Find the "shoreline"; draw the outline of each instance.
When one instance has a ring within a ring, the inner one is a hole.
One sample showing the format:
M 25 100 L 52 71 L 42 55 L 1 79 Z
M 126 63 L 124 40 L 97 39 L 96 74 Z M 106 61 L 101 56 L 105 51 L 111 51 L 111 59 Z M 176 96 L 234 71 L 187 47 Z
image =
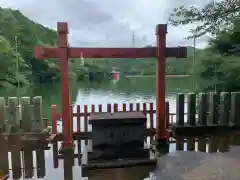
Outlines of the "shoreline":
M 137 78 L 141 77 L 142 78 L 147 77 L 145 78 L 152 77 L 156 77 L 156 75 L 127 75 L 123 77 L 130 78 Z M 171 77 L 169 78 L 173 77 L 171 78 L 180 77 L 188 77 L 191 75 L 174 75 L 168 74 L 170 75 L 166 75 L 166 77 Z

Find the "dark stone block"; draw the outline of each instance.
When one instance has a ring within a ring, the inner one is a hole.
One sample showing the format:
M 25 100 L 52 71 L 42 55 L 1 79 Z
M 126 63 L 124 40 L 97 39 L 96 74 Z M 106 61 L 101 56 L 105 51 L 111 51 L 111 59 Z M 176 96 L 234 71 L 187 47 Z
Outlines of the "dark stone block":
M 144 125 L 147 118 L 140 112 L 119 112 L 115 113 L 92 113 L 90 116 L 90 122 L 92 125 L 92 141 L 93 151 L 96 156 L 103 157 L 107 157 L 108 156 L 118 158 L 124 158 L 133 156 L 137 154 L 142 154 L 144 146 L 144 132 L 145 128 Z

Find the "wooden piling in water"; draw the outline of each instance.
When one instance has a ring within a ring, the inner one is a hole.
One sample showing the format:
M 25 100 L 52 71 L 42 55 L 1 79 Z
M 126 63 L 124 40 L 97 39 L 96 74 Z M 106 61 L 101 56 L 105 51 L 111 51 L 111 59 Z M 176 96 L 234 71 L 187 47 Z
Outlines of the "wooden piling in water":
M 21 175 L 22 177 L 21 162 L 21 157 L 20 153 L 22 154 L 19 147 L 17 146 L 13 146 L 11 150 L 11 157 L 12 171 L 13 179 L 20 179 Z
M 240 92 L 232 92 L 231 95 L 231 108 L 230 119 L 230 123 L 234 126 L 240 125 Z
M 198 116 L 198 120 L 200 125 L 207 125 L 207 102 L 208 104 L 207 94 L 205 93 L 200 93 L 199 96 L 199 105 Z
M 184 105 L 184 94 L 179 94 L 177 95 L 176 108 L 176 124 L 180 126 L 183 126 L 184 124 L 184 108 L 185 110 Z
M 169 110 L 170 106 L 169 108 L 169 103 L 168 100 L 165 104 L 165 108 L 166 114 L 165 112 L 166 116 L 166 124 L 165 122 L 166 128 L 169 128 L 170 123 L 169 119 L 170 121 L 169 116 Z
M 9 97 L 8 102 L 8 115 L 9 113 L 8 122 L 8 132 L 18 132 L 20 128 L 19 116 L 18 118 L 17 114 L 18 109 L 19 111 L 18 106 L 18 101 L 17 97 Z
M 21 98 L 22 114 L 22 128 L 24 132 L 30 132 L 31 130 L 32 125 L 31 122 L 33 120 L 32 117 L 32 107 L 30 107 L 31 103 L 30 102 L 30 97 L 23 97 Z
M 80 132 L 81 130 L 80 125 L 81 127 L 80 120 L 81 120 L 80 113 L 81 112 L 80 105 L 77 105 L 77 132 Z M 81 151 L 81 141 L 79 138 L 77 141 L 77 145 L 78 159 L 78 164 L 80 167 L 81 163 L 81 156 L 82 158 Z
M 32 128 L 31 131 L 34 131 L 39 132 L 46 128 L 46 126 L 43 122 L 43 118 L 42 101 L 42 97 L 40 96 L 35 96 L 37 97 L 33 97 L 33 112 L 34 116 L 32 124 Z
M 41 143 L 38 148 L 37 146 L 36 153 L 36 161 L 37 177 L 40 178 L 44 178 L 46 174 L 45 160 L 45 156 L 44 147 Z
M 189 93 L 188 96 L 187 101 L 188 99 L 188 106 L 187 104 L 188 109 L 187 114 L 187 124 L 192 126 L 195 125 L 196 125 L 196 94 L 194 93 Z
M 6 112 L 6 106 L 5 99 L 4 97 L 0 97 L 0 133 L 5 132 L 6 130 L 6 117 L 7 119 Z
M 202 152 L 206 152 L 206 138 L 204 137 L 198 137 L 198 151 Z
M 34 174 L 33 173 L 33 153 L 31 147 L 28 147 L 28 142 L 23 143 L 25 144 L 25 146 L 23 150 L 23 163 L 25 167 L 24 166 L 25 174 L 25 178 L 30 179 L 32 179 Z
M 219 112 L 218 114 L 219 110 L 218 112 L 219 106 L 218 108 L 219 104 L 219 95 L 215 92 L 211 92 L 209 95 L 209 109 L 208 120 L 208 124 L 218 124 Z
M 88 106 L 86 105 L 84 105 L 84 132 L 88 132 Z M 84 141 L 86 146 L 88 144 L 88 140 L 87 140 Z
M 178 150 L 183 151 L 184 149 L 184 138 L 181 137 L 177 137 L 176 140 L 176 150 Z
M 230 93 L 226 92 L 221 92 L 220 97 L 220 101 L 219 105 L 220 103 L 219 112 L 219 123 L 223 125 L 229 125 L 230 109 Z
M 7 143 L 3 136 L 0 136 L 1 147 L 0 150 L 0 177 L 2 177 L 8 174 L 9 174 L 9 167 L 8 154 Z
M 187 151 L 194 151 L 195 149 L 195 138 L 193 137 L 188 137 L 187 140 Z

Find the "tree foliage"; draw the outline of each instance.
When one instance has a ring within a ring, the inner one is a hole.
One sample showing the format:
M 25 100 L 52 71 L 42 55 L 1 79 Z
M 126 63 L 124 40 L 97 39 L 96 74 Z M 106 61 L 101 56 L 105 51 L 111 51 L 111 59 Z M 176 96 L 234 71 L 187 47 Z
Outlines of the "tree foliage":
M 239 49 L 240 40 L 239 31 L 238 30 L 240 26 L 240 21 L 234 21 L 233 27 L 228 29 L 229 30 L 219 32 L 216 37 L 211 39 L 209 43 L 209 47 L 197 54 L 197 76 L 204 80 L 203 86 L 205 89 L 209 89 L 213 90 L 214 89 L 220 91 L 233 91 L 240 90 L 240 47 Z
M 49 60 L 40 61 L 34 59 L 34 52 L 33 52 L 35 45 L 56 46 L 57 42 L 57 33 L 53 30 L 45 27 L 29 19 L 23 15 L 20 11 L 16 10 L 0 8 L 0 64 L 1 62 L 0 71 L 0 86 L 4 86 L 8 84 L 16 85 L 18 78 L 21 84 L 40 83 L 52 82 L 59 79 L 59 69 L 57 61 Z M 82 80 L 84 76 L 84 73 L 88 73 L 93 70 L 92 66 L 85 71 L 80 71 L 83 69 L 78 60 L 74 60 L 69 63 L 70 65 L 70 69 L 71 78 Z M 19 59 L 19 67 L 20 73 L 16 75 L 16 69 L 17 55 Z M 16 36 L 18 40 L 18 55 L 16 52 Z M 99 72 L 106 73 L 104 70 L 98 67 L 95 67 Z M 74 61 L 75 62 L 74 66 L 71 65 Z
M 175 26 L 195 23 L 199 23 L 199 25 L 195 28 L 197 29 L 192 29 L 192 35 L 187 38 L 191 38 L 194 36 L 200 36 L 204 35 L 208 33 L 212 35 L 217 34 L 224 29 L 231 27 L 233 24 L 233 19 L 238 16 L 240 15 L 240 1 L 238 0 L 223 0 L 219 2 L 214 2 L 214 0 L 213 1 L 209 3 L 202 8 L 198 8 L 194 6 L 187 7 L 181 6 L 177 8 L 174 9 L 172 14 L 171 15 L 169 20 L 171 24 Z

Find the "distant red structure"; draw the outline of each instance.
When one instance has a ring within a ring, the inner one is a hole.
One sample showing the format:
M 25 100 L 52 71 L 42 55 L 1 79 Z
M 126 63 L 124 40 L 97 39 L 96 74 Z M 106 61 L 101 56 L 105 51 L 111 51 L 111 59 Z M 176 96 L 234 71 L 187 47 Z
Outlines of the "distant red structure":
M 114 68 L 111 73 L 111 76 L 113 80 L 117 80 L 119 76 L 118 72 L 117 72 Z
M 61 22 L 57 22 L 58 36 L 58 48 L 36 47 L 34 55 L 36 59 L 53 58 L 60 58 L 60 69 L 61 107 L 61 114 L 63 126 L 63 147 L 67 147 L 72 145 L 72 129 L 71 131 L 72 122 L 70 119 L 70 105 L 69 92 L 68 69 L 68 58 L 79 58 L 79 54 L 83 53 L 85 58 L 150 58 L 154 57 L 157 58 L 156 65 L 156 136 L 157 140 L 166 140 L 168 132 L 166 126 L 165 117 L 165 67 L 166 57 L 175 57 L 182 58 L 186 57 L 187 51 L 186 47 L 167 48 L 166 45 L 167 24 L 161 24 L 157 25 L 156 30 L 156 37 L 157 45 L 156 47 L 136 48 L 86 48 L 68 47 L 68 27 L 67 23 Z M 54 105 L 52 108 L 54 109 Z

